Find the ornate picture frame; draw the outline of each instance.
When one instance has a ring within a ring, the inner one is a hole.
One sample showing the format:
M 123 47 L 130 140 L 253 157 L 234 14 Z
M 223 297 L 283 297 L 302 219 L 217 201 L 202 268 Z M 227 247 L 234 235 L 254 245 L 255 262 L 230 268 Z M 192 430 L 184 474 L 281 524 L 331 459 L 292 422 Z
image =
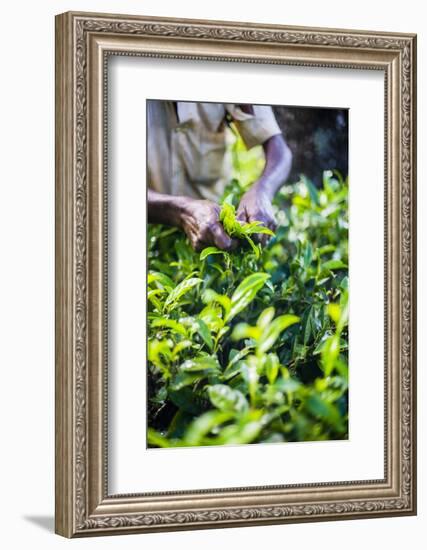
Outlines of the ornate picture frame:
M 56 533 L 67 537 L 273 524 L 281 523 L 408 515 L 416 514 L 416 103 L 416 36 L 411 34 L 288 27 L 229 22 L 187 20 L 70 12 L 56 16 L 56 435 Z M 116 495 L 108 494 L 107 457 L 107 392 L 106 285 L 105 272 L 107 259 L 106 240 L 106 61 L 110 55 L 178 58 L 195 60 L 282 64 L 312 67 L 333 67 L 384 71 L 385 83 L 384 115 L 385 209 L 385 420 L 384 479 L 373 480 L 190 491 Z

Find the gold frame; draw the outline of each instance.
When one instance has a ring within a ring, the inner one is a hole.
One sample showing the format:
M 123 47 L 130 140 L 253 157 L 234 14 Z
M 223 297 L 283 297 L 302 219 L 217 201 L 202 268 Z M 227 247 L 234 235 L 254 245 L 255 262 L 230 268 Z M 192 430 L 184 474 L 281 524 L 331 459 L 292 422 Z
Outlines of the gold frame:
M 185 20 L 103 14 L 67 13 L 56 16 L 56 495 L 56 532 L 66 537 L 207 528 L 416 514 L 416 426 L 415 422 L 416 304 L 416 191 L 415 186 L 416 164 L 416 36 L 411 34 L 304 28 L 229 22 Z M 107 488 L 106 316 L 105 247 L 106 59 L 111 54 L 259 63 L 292 64 L 301 66 L 363 68 L 385 72 L 385 190 L 386 359 L 385 364 L 385 479 L 290 486 L 208 490 L 109 496 Z

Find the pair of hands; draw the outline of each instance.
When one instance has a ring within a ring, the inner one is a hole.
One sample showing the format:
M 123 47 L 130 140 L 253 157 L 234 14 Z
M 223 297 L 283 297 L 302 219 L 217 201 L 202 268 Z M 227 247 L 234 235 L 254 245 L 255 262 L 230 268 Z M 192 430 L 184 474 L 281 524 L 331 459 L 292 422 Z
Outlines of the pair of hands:
M 181 211 L 181 227 L 188 237 L 193 248 L 198 251 L 208 246 L 213 245 L 223 250 L 231 250 L 236 246 L 237 241 L 228 236 L 219 220 L 220 206 L 212 201 L 186 198 Z M 243 196 L 237 210 L 237 219 L 243 223 L 258 221 L 273 231 L 276 229 L 276 222 L 270 198 L 266 192 L 259 188 L 254 184 Z M 259 234 L 254 236 L 257 241 L 265 246 L 269 235 Z

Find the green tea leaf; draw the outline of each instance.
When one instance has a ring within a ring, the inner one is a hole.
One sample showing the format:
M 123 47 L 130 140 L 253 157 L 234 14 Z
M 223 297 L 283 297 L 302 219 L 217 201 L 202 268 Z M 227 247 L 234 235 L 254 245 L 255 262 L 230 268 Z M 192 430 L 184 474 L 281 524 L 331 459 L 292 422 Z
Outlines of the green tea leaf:
M 202 295 L 202 299 L 205 304 L 217 303 L 222 306 L 226 315 L 229 311 L 231 306 L 231 302 L 229 297 L 218 293 L 211 289 L 206 289 Z
M 234 413 L 230 411 L 222 411 L 215 410 L 204 413 L 191 423 L 187 431 L 185 437 L 185 443 L 190 446 L 193 446 L 202 444 L 205 436 L 214 428 L 233 418 Z
M 339 304 L 334 303 L 330 303 L 327 307 L 328 314 L 337 326 L 341 315 L 341 309 L 339 305 Z
M 251 352 L 252 348 L 248 346 L 239 351 L 233 350 L 236 352 L 232 354 L 230 351 L 229 360 L 229 361 L 227 365 L 226 370 L 224 373 L 225 374 L 232 366 L 238 362 L 243 358 L 249 353 Z
M 213 340 L 210 331 L 208 327 L 203 320 L 199 318 L 195 321 L 198 327 L 198 332 L 201 337 L 210 350 L 212 351 L 213 347 Z
M 202 279 L 195 277 L 186 279 L 179 284 L 171 291 L 166 300 L 164 304 L 164 310 L 166 311 L 174 309 L 175 305 L 180 299 L 183 296 L 193 288 L 203 282 Z
M 311 244 L 312 243 L 307 243 L 304 253 L 304 268 L 307 269 L 310 265 L 312 261 L 313 257 L 313 250 Z
M 283 392 L 292 394 L 298 391 L 301 387 L 301 383 L 294 378 L 280 378 L 276 383 L 275 385 L 279 390 Z
M 225 201 L 224 200 L 220 213 L 220 219 L 226 232 L 231 236 L 235 235 L 236 233 L 239 234 L 241 227 L 239 223 L 236 219 L 234 206 Z
M 271 236 L 274 236 L 274 232 L 272 231 L 268 228 L 263 225 L 261 221 L 255 221 L 247 223 L 246 223 L 242 225 L 241 230 L 244 235 L 257 234 L 267 234 Z
M 204 260 L 211 255 L 220 254 L 226 254 L 226 252 L 217 248 L 213 246 L 203 249 L 200 255 L 200 260 Z
M 333 271 L 334 270 L 347 268 L 347 265 L 340 260 L 330 260 L 322 264 L 322 271 L 327 270 Z
M 252 249 L 255 255 L 256 259 L 259 259 L 260 255 L 260 250 L 259 246 L 255 244 L 253 240 L 247 235 L 246 236 L 246 241 L 248 242 Z
M 278 376 L 280 364 L 279 360 L 276 354 L 271 353 L 267 355 L 267 360 L 265 366 L 265 372 L 267 377 L 270 384 L 273 384 Z
M 309 194 L 311 200 L 314 205 L 318 206 L 319 204 L 319 194 L 317 189 L 313 184 L 308 178 L 304 178 L 304 181 L 307 187 Z
M 183 325 L 172 319 L 159 318 L 154 320 L 151 324 L 152 327 L 159 328 L 167 328 L 174 332 L 178 333 L 184 336 L 187 336 L 187 332 Z
M 186 361 L 180 366 L 180 370 L 184 372 L 203 371 L 210 370 L 215 371 L 219 371 L 219 364 L 217 358 L 213 356 L 200 356 L 193 359 L 190 359 Z
M 242 375 L 248 385 L 250 400 L 252 405 L 254 405 L 256 401 L 257 394 L 258 388 L 259 375 L 257 370 L 258 362 L 255 356 L 250 355 L 242 362 L 241 369 Z
M 239 238 L 245 238 L 251 247 L 257 259 L 259 258 L 260 254 L 259 248 L 248 235 L 259 233 L 267 234 L 273 236 L 274 234 L 269 228 L 265 227 L 261 221 L 255 221 L 247 223 L 242 223 L 237 220 L 234 206 L 229 201 L 225 200 L 222 205 L 220 213 L 220 220 L 222 223 L 226 232 L 231 236 Z
M 164 287 L 167 289 L 171 290 L 176 286 L 172 279 L 167 276 L 166 274 L 158 272 L 152 271 L 148 273 L 147 278 L 147 283 L 148 285 L 154 282 L 158 282 Z
M 246 323 L 238 323 L 234 328 L 231 336 L 232 340 L 238 341 L 246 338 L 250 338 L 256 340 L 260 337 L 261 333 L 261 328 L 252 326 Z
M 261 354 L 267 352 L 274 344 L 281 333 L 283 331 L 290 326 L 298 322 L 300 318 L 294 315 L 282 315 L 273 320 L 272 322 L 263 333 L 258 342 L 257 349 L 257 354 Z
M 184 350 L 189 348 L 193 346 L 193 342 L 191 340 L 185 339 L 187 340 L 182 340 L 176 344 L 172 352 L 175 359 L 183 350 Z
M 314 325 L 313 316 L 314 310 L 313 306 L 308 309 L 306 316 L 304 329 L 304 333 L 303 342 L 306 346 L 309 341 L 311 336 L 314 332 Z
M 250 443 L 254 442 L 259 435 L 264 426 L 262 422 L 258 420 L 251 420 L 249 419 L 241 425 L 234 425 L 225 427 L 219 436 L 220 440 L 224 439 L 223 444 L 232 445 L 237 445 Z
M 249 304 L 255 297 L 258 292 L 262 287 L 270 276 L 269 274 L 263 273 L 255 273 L 250 275 L 243 280 L 234 292 L 231 298 L 231 304 L 230 311 L 224 320 L 228 322 L 249 305 Z
M 229 386 L 222 384 L 217 384 L 209 387 L 208 390 L 208 394 L 212 404 L 218 409 L 224 411 L 235 411 L 240 413 L 248 410 L 248 402 L 244 396 L 240 391 L 231 389 Z
M 152 447 L 169 448 L 175 446 L 179 446 L 172 443 L 169 439 L 162 435 L 152 428 L 148 428 L 147 433 L 147 440 L 148 444 Z
M 220 305 L 216 305 L 215 303 L 211 303 L 202 310 L 199 314 L 199 318 L 204 322 L 211 332 L 218 332 L 222 328 L 223 324 L 222 315 L 223 311 Z
M 162 311 L 163 307 L 162 302 L 157 298 L 155 294 L 150 294 L 150 292 L 148 292 L 147 297 L 148 299 L 154 307 L 156 309 L 160 312 Z
M 323 345 L 321 354 L 322 358 L 322 363 L 325 376 L 329 376 L 332 372 L 334 368 L 336 360 L 338 359 L 340 348 L 340 343 L 338 335 L 334 334 L 327 339 L 326 340 Z
M 204 373 L 197 372 L 197 373 L 184 372 L 180 372 L 174 377 L 170 386 L 170 389 L 177 391 L 187 386 L 189 386 L 202 379 L 204 375 Z
M 259 316 L 257 322 L 257 326 L 262 329 L 266 329 L 273 318 L 275 313 L 275 311 L 274 307 L 269 307 L 265 309 L 264 309 L 260 315 Z

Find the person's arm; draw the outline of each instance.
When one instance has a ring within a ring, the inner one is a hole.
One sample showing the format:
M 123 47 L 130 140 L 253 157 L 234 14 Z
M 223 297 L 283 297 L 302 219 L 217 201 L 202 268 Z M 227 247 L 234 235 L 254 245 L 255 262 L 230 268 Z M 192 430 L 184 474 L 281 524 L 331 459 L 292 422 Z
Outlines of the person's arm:
M 147 198 L 148 200 L 148 223 L 159 223 L 178 227 L 184 231 L 188 237 L 193 248 L 198 251 L 209 245 L 214 245 L 221 249 L 226 250 L 231 249 L 233 242 L 231 238 L 226 234 L 222 225 L 219 220 L 220 207 L 213 202 L 206 200 L 199 200 L 184 196 L 174 196 L 153 191 L 149 189 Z
M 290 172 L 292 160 L 292 154 L 283 137 L 280 133 L 266 140 L 263 144 L 266 163 L 262 175 L 243 196 L 240 202 L 237 213 L 238 219 L 245 222 L 260 221 L 270 229 L 275 230 L 276 223 L 272 206 L 272 201 L 276 193 L 286 180 Z M 258 237 L 259 241 L 264 245 L 269 236 L 261 234 Z

